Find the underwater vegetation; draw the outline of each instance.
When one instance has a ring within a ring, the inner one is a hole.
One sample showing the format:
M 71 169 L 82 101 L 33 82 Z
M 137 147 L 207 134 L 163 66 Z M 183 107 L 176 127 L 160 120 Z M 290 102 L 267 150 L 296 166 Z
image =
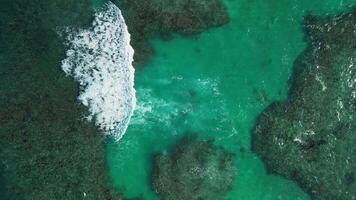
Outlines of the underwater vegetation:
M 177 0 L 173 1 L 169 0 L 134 0 L 114 0 L 113 2 L 117 4 L 122 11 L 127 25 L 132 38 L 131 44 L 135 50 L 134 61 L 134 67 L 141 66 L 149 61 L 150 57 L 152 56 L 153 50 L 149 42 L 150 39 L 156 36 L 166 39 L 171 38 L 171 33 L 177 33 L 183 35 L 188 36 L 200 33 L 210 28 L 223 25 L 229 22 L 229 18 L 227 9 L 222 0 Z
M 187 136 L 178 142 L 171 152 L 163 154 L 156 155 L 153 160 L 152 185 L 154 189 L 162 200 L 198 200 L 202 199 L 207 200 L 214 200 L 216 199 L 232 188 L 232 183 L 235 172 L 233 162 L 234 154 L 228 152 L 221 148 L 215 146 L 212 140 L 202 141 L 193 136 Z
M 88 199 L 112 199 L 113 193 L 107 173 L 104 146 L 104 134 L 100 133 L 93 123 L 82 120 L 86 109 L 78 103 L 77 98 L 79 87 L 73 80 L 65 75 L 60 66 L 65 54 L 65 47 L 57 33 L 57 27 L 71 26 L 76 27 L 85 27 L 91 23 L 93 14 L 89 1 L 73 0 L 53 0 L 49 1 L 41 0 L 36 1 L 24 0 L 0 0 L 0 15 L 0 67 L 0 164 L 1 188 L 0 199 L 80 199 L 84 196 Z
M 356 81 L 356 8 L 354 7 L 349 11 L 337 15 L 317 16 L 307 15 L 304 20 L 303 28 L 308 46 L 295 61 L 290 86 L 288 101 L 272 103 L 260 116 L 253 132 L 252 149 L 262 158 L 270 172 L 279 174 L 295 181 L 315 199 L 342 200 L 356 199 L 356 148 L 355 144 L 356 140 Z

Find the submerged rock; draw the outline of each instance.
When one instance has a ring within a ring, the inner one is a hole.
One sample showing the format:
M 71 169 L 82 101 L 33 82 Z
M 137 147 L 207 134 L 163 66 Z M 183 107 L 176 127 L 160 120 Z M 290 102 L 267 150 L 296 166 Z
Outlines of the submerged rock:
M 213 141 L 198 141 L 196 138 L 188 137 L 181 140 L 172 151 L 167 154 L 162 154 L 154 156 L 154 163 L 152 177 L 152 184 L 155 191 L 162 200 L 173 200 L 177 199 L 184 200 L 214 200 L 218 197 L 231 189 L 234 175 L 233 154 L 226 151 L 213 145 Z
M 152 49 L 148 40 L 154 36 L 158 35 L 165 39 L 170 38 L 172 33 L 178 33 L 184 35 L 191 35 L 203 32 L 209 28 L 222 25 L 229 22 L 229 17 L 225 6 L 222 0 L 150 0 L 151 1 L 143 0 L 114 0 L 113 2 L 117 4 L 122 11 L 132 37 L 132 45 L 135 50 L 135 57 L 134 55 L 135 66 L 145 64 L 152 54 Z
M 356 184 L 355 180 L 356 162 L 356 68 L 356 7 L 352 11 L 334 16 L 319 17 L 313 16 L 306 16 L 303 25 L 308 46 L 295 62 L 291 82 L 288 101 L 273 103 L 260 115 L 253 133 L 252 148 L 263 160 L 270 172 L 279 174 L 294 180 L 315 199 L 342 200 L 356 199 Z

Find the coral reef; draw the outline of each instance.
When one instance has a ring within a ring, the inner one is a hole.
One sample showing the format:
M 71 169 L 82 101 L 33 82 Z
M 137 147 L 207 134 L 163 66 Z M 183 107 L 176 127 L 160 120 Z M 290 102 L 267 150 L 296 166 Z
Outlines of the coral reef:
M 65 48 L 56 31 L 57 27 L 63 27 L 69 25 L 76 27 L 85 27 L 92 21 L 92 11 L 91 6 L 87 1 L 75 0 L 53 0 L 49 1 L 41 0 L 37 1 L 25 0 L 1 0 L 0 15 L 0 77 L 0 178 L 1 190 L 0 199 L 83 199 L 113 199 L 114 193 L 110 186 L 110 182 L 107 176 L 104 142 L 105 138 L 97 129 L 94 124 L 82 119 L 85 109 L 77 102 L 78 86 L 71 78 L 65 76 L 60 67 L 60 62 L 65 56 Z M 118 194 L 117 199 L 121 199 Z
M 135 66 L 140 66 L 148 61 L 151 56 L 153 51 L 148 40 L 153 37 L 158 35 L 165 39 L 169 39 L 172 33 L 178 33 L 186 36 L 200 33 L 212 27 L 220 26 L 229 22 L 229 17 L 225 6 L 222 0 L 181 0 L 177 1 L 165 0 L 134 0 L 116 0 L 112 1 L 117 4 L 122 11 L 132 37 L 132 45 L 135 50 L 135 57 L 134 55 Z
M 253 133 L 252 149 L 263 159 L 269 171 L 294 180 L 315 199 L 340 200 L 347 200 L 356 199 L 356 126 L 355 122 L 356 112 L 356 59 L 356 8 L 352 8 L 350 11 L 333 16 L 329 15 L 322 17 L 306 15 L 303 26 L 308 46 L 295 62 L 291 82 L 288 101 L 273 103 L 260 115 Z
M 172 151 L 167 154 L 159 154 L 154 157 L 154 163 L 152 175 L 152 184 L 154 189 L 161 199 L 168 200 L 173 200 L 177 199 L 184 200 L 196 200 L 200 199 L 209 200 L 209 199 L 214 200 L 232 188 L 232 184 L 234 173 L 233 159 L 234 155 L 220 148 L 218 148 L 213 145 L 213 141 L 200 141 L 193 137 L 186 137 L 179 142 Z
M 0 0 L 0 106 L 0 187 L 0 199 L 80 199 L 84 197 L 89 199 L 123 199 L 122 194 L 116 194 L 110 185 L 106 167 L 104 143 L 105 138 L 93 124 L 82 119 L 88 111 L 76 101 L 80 86 L 62 72 L 59 63 L 65 58 L 65 48 L 61 39 L 58 35 L 58 28 L 69 26 L 73 28 L 88 28 L 93 19 L 92 6 L 89 1 L 79 0 L 54 0 L 48 1 L 40 0 L 36 1 L 24 0 Z M 133 44 L 137 52 L 136 57 L 137 63 L 144 63 L 150 55 L 152 51 L 147 40 L 157 34 L 167 37 L 172 32 L 188 35 L 201 32 L 210 27 L 225 24 L 228 20 L 226 9 L 220 1 L 184 1 L 174 2 L 167 1 L 116 1 L 124 10 L 133 38 Z

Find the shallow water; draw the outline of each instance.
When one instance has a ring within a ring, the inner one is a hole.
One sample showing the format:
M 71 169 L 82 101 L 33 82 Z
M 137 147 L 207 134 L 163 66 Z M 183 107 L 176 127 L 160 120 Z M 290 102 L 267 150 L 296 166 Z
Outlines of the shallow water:
M 270 102 L 286 98 L 289 78 L 294 60 L 305 46 L 301 25 L 303 17 L 308 11 L 314 14 L 325 14 L 339 11 L 356 1 L 328 0 L 272 0 L 268 1 L 258 0 L 232 0 L 226 1 L 231 19 L 230 23 L 222 27 L 210 30 L 196 37 L 186 38 L 176 35 L 171 41 L 151 40 L 156 52 L 151 63 L 136 71 L 135 86 L 137 93 L 137 107 L 126 134 L 119 142 L 112 141 L 107 144 L 107 155 L 111 176 L 116 187 L 125 188 L 125 195 L 132 197 L 141 195 L 146 199 L 157 199 L 150 187 L 151 158 L 154 153 L 167 151 L 178 139 L 188 133 L 196 133 L 202 138 L 214 138 L 216 144 L 221 146 L 236 154 L 236 174 L 233 190 L 221 199 L 267 200 L 272 199 L 293 199 L 304 200 L 310 198 L 295 183 L 278 176 L 268 175 L 261 161 L 250 150 L 250 132 L 258 115 Z

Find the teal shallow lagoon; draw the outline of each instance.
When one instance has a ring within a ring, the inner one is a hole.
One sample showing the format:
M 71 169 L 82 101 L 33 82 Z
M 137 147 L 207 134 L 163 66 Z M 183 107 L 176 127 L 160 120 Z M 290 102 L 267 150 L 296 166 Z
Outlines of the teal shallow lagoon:
M 157 199 L 150 187 L 151 156 L 156 152 L 166 151 L 181 137 L 188 133 L 196 133 L 202 138 L 214 138 L 217 144 L 236 154 L 236 175 L 233 190 L 222 199 L 310 199 L 295 183 L 279 177 L 267 175 L 262 162 L 250 151 L 250 132 L 259 113 L 272 101 L 285 99 L 288 88 L 288 82 L 293 62 L 305 46 L 301 25 L 303 17 L 309 11 L 314 14 L 323 14 L 340 11 L 355 1 L 337 1 L 333 0 L 323 1 L 241 1 L 226 1 L 231 19 L 228 25 L 208 31 L 197 37 L 187 38 L 176 36 L 171 41 L 153 40 L 155 54 L 151 63 L 136 72 L 136 84 L 138 104 L 130 126 L 124 137 L 118 142 L 110 142 L 107 147 L 107 154 L 111 175 L 116 186 L 125 188 L 125 194 L 130 197 L 142 195 L 146 199 Z

